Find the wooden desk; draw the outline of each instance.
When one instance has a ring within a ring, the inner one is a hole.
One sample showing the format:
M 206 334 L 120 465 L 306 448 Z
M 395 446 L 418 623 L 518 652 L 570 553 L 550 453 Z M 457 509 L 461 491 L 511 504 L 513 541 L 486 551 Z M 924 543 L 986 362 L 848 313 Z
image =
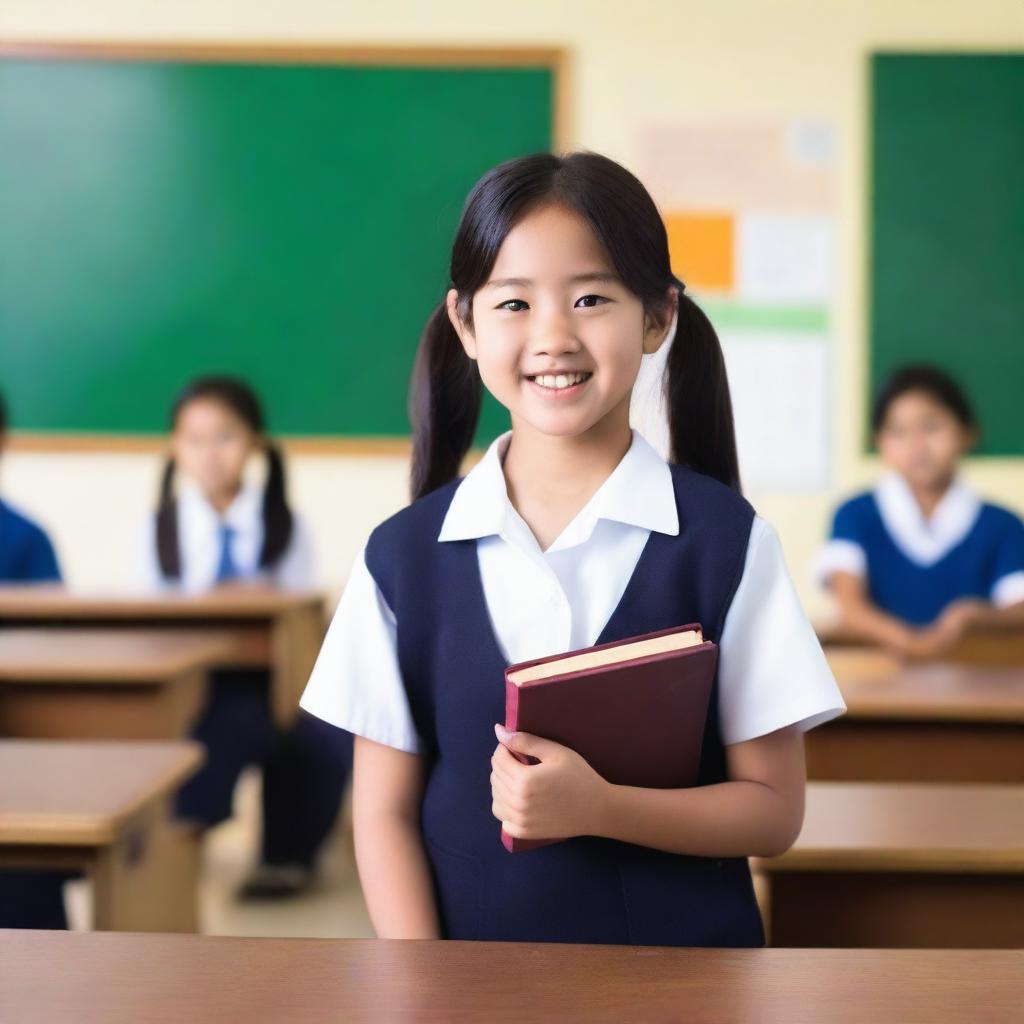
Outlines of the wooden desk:
M 943 661 L 956 663 L 1024 666 L 1024 629 L 973 630 L 966 635 L 950 650 L 943 655 Z M 818 622 L 815 626 L 815 630 L 822 645 L 826 647 L 865 647 L 864 639 L 832 625 Z
M 732 950 L 626 946 L 443 941 L 277 939 L 1 931 L 0 936 L 0 1004 L 12 1021 L 45 1021 L 49 1024 L 159 1024 L 293 1021 L 356 1024 L 363 1022 L 515 1022 L 686 1022 L 690 1024 L 887 1024 L 984 1022 L 994 1024 L 1020 1021 L 1024 951 Z
M 781 857 L 751 861 L 767 903 L 763 907 L 774 946 L 813 946 L 967 948 L 1024 947 L 1024 787 L 962 784 L 812 783 L 808 785 L 804 829 L 793 847 Z
M 324 636 L 325 614 L 322 596 L 310 593 L 292 593 L 252 587 L 227 587 L 198 596 L 178 594 L 147 596 L 76 594 L 55 586 L 7 586 L 0 586 L 0 623 L 22 627 L 62 627 L 201 628 L 215 631 L 219 637 L 229 637 L 232 646 L 228 664 L 266 666 L 272 670 L 272 695 L 275 717 L 282 726 L 290 723 L 298 712 L 298 703 Z
M 817 780 L 886 781 L 991 782 L 1024 783 L 1024 668 L 943 663 L 907 665 L 874 648 L 826 648 L 827 656 L 848 707 L 847 713 L 805 734 L 808 778 Z
M 168 810 L 169 796 L 202 762 L 201 747 L 191 742 L 159 743 L 0 740 L 0 866 L 84 870 L 93 879 L 94 925 L 97 929 L 195 931 L 197 924 L 196 876 L 198 852 L 195 832 L 170 821 Z
M 23 738 L 130 739 L 183 739 L 202 707 L 208 668 L 230 656 L 231 640 L 208 631 L 49 628 L 0 630 L 0 736 Z

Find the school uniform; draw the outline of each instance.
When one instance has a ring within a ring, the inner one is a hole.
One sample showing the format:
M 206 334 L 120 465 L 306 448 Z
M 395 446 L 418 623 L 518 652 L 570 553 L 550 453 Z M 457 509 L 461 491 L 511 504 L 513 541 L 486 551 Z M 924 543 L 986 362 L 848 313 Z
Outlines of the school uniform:
M 617 467 L 546 552 L 508 499 L 501 463 L 512 432 L 497 438 L 473 470 L 400 511 L 372 531 L 353 569 L 300 704 L 329 722 L 376 741 L 422 755 L 430 762 L 420 819 L 445 938 L 756 947 L 765 941 L 746 859 L 678 855 L 595 836 L 580 836 L 524 853 L 509 854 L 500 843 L 500 823 L 491 815 L 490 759 L 496 744 L 492 724 L 504 721 L 504 671 L 508 664 L 694 622 L 721 648 L 707 719 L 698 785 L 726 780 L 725 747 L 797 723 L 805 730 L 843 713 L 845 705 L 791 584 L 776 533 L 740 495 L 707 476 L 666 462 L 635 429 L 631 446 Z
M 296 724 L 284 733 L 276 726 L 271 712 L 269 672 L 262 669 L 221 669 L 211 673 L 209 699 L 191 735 L 206 747 L 206 763 L 177 793 L 175 809 L 177 816 L 211 826 L 231 816 L 233 792 L 243 768 L 253 763 L 262 766 L 263 864 L 312 866 L 317 852 L 336 820 L 352 759 L 352 736 L 302 711 Z M 221 582 L 239 579 L 257 580 L 282 589 L 313 589 L 315 577 L 313 549 L 309 529 L 302 517 L 293 513 L 292 538 L 276 565 L 266 570 L 258 566 L 263 540 L 262 487 L 246 484 L 223 514 L 219 514 L 195 485 L 185 479 L 179 489 L 177 513 L 181 580 L 167 580 L 161 573 L 157 553 L 155 516 L 148 516 L 138 538 L 134 568 L 135 584 L 141 588 L 201 593 Z
M 68 879 L 78 877 L 77 873 L 27 870 L 23 871 L 5 870 L 0 873 L 0 927 L 64 929 L 67 923 L 63 899 L 63 884 Z M 53 545 L 43 529 L 4 501 L 0 500 L 0 583 L 60 583 L 61 575 Z
M 830 538 L 819 554 L 813 570 L 819 582 L 825 586 L 833 573 L 840 570 L 865 578 L 871 601 L 883 610 L 916 626 L 932 623 L 953 600 L 978 597 L 1002 608 L 1024 600 L 1024 522 L 1010 510 L 985 502 L 962 478 L 955 478 L 928 519 L 924 516 L 906 480 L 896 472 L 885 473 L 873 490 L 860 493 L 843 503 L 834 514 Z
M 6 502 L 0 499 L 0 582 L 59 582 L 61 577 L 55 551 L 47 534 L 36 524 Z

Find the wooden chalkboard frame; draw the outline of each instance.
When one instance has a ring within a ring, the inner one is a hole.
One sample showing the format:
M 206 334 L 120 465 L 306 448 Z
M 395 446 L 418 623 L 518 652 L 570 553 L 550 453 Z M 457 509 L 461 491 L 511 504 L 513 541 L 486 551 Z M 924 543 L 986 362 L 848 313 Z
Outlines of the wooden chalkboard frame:
M 172 61 L 183 62 L 321 64 L 483 68 L 504 67 L 548 67 L 552 74 L 552 132 L 554 148 L 559 152 L 571 147 L 570 55 L 563 47 L 428 46 L 213 43 L 175 43 L 29 42 L 0 42 L 0 59 L 30 59 L 120 61 Z M 7 440 L 11 450 L 45 452 L 153 452 L 165 449 L 165 435 L 40 432 L 11 430 Z M 412 450 L 409 438 L 373 437 L 310 437 L 291 435 L 279 439 L 290 453 L 405 456 Z

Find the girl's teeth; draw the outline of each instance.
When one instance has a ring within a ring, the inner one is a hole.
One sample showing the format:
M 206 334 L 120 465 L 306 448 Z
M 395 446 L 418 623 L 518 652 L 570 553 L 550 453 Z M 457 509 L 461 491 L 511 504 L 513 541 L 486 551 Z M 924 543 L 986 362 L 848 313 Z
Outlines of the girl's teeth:
M 580 382 L 585 378 L 585 374 L 581 373 L 570 375 L 539 375 L 534 379 L 540 384 L 545 387 L 555 389 L 562 389 Z

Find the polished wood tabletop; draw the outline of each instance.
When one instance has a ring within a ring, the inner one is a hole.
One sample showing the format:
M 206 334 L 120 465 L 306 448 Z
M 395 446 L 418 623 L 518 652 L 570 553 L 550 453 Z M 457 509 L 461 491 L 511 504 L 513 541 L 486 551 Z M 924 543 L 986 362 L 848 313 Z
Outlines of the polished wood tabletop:
M 859 647 L 826 648 L 827 659 L 848 707 L 846 718 L 870 719 L 1024 723 L 1024 666 L 975 665 L 957 662 L 905 663 L 878 649 Z
M 0 845 L 96 846 L 115 842 L 123 826 L 147 805 L 164 799 L 203 762 L 202 748 L 195 742 L 60 741 L 0 739 Z
M 282 591 L 263 586 L 246 585 L 224 586 L 198 595 L 169 591 L 162 594 L 121 592 L 111 593 L 74 591 L 59 585 L 31 584 L 0 584 L 0 620 L 146 618 L 229 618 L 270 617 L 288 610 L 321 605 L 323 599 L 319 593 Z
M 1019 1021 L 1024 998 L 1024 951 L 813 950 L 781 949 L 732 950 L 592 945 L 425 941 L 215 938 L 190 936 L 0 931 L 0 1004 L 7 1020 L 53 1024 L 121 1024 L 265 1022 L 494 1022 L 686 1022 L 690 1024 L 773 1024 L 886 1024 Z
M 841 869 L 863 871 L 917 870 L 1024 873 L 1024 786 L 985 784 L 811 782 L 807 784 L 805 816 L 802 831 L 789 851 L 775 858 L 753 858 L 753 865 L 772 870 Z
M 280 591 L 261 584 L 225 584 L 198 595 L 172 591 L 161 593 L 108 593 L 78 592 L 52 584 L 0 585 L 0 625 L 4 628 L 73 628 L 92 627 L 177 628 L 184 626 L 209 629 L 232 641 L 224 664 L 267 667 L 272 673 L 271 702 L 275 718 L 282 727 L 290 726 L 298 713 L 298 703 L 322 643 L 326 625 L 323 594 L 312 592 Z
M 50 682 L 79 683 L 156 682 L 223 661 L 232 651 L 230 638 L 213 632 L 181 630 L 141 630 L 117 628 L 75 628 L 63 629 L 46 627 L 37 629 L 21 628 L 0 629 L 0 682 Z

